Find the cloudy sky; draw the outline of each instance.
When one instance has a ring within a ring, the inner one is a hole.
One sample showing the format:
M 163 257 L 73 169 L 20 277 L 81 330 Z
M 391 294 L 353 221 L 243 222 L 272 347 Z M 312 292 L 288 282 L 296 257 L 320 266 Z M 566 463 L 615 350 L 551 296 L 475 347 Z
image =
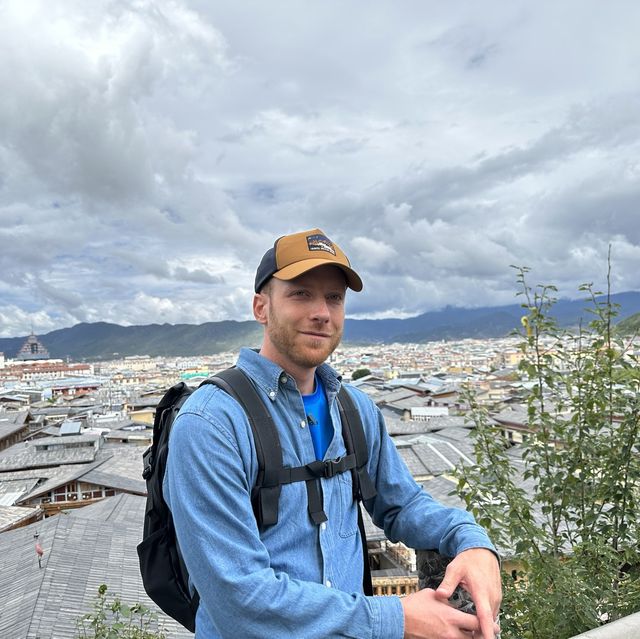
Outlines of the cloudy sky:
M 121 324 L 170 323 L 249 318 L 253 276 L 260 257 L 278 235 L 318 226 L 343 247 L 365 282 L 365 291 L 348 299 L 348 313 L 355 317 L 405 316 L 450 305 L 467 306 L 513 303 L 516 286 L 512 264 L 532 267 L 532 283 L 555 283 L 564 296 L 575 297 L 582 282 L 604 286 L 607 249 L 612 246 L 613 291 L 640 290 L 640 2 L 610 0 L 443 2 L 422 0 L 359 2 L 352 1 L 66 0 L 0 0 L 0 337 L 44 332 L 82 322 L 107 321 Z

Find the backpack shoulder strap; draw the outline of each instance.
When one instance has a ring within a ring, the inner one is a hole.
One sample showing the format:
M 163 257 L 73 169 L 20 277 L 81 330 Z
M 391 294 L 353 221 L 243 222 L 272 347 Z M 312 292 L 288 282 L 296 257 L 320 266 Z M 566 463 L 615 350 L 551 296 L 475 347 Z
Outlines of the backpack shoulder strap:
M 363 501 L 373 498 L 377 493 L 366 467 L 368 460 L 368 450 L 361 417 L 359 412 L 353 400 L 344 386 L 341 386 L 337 399 L 342 423 L 343 437 L 348 454 L 353 453 L 356 458 L 356 467 L 352 471 L 354 491 L 354 499 Z M 370 564 L 368 558 L 368 550 L 366 534 L 362 512 L 362 505 L 358 502 L 358 526 L 361 537 L 363 557 L 363 591 L 366 596 L 373 596 L 373 589 Z
M 356 458 L 356 467 L 353 471 L 354 498 L 364 501 L 372 499 L 377 493 L 367 470 L 368 456 L 368 449 L 361 416 L 353 400 L 343 385 L 340 390 L 337 396 L 340 415 L 342 423 L 343 437 L 348 454 L 354 453 Z
M 219 387 L 238 401 L 245 411 L 253 433 L 258 464 L 258 475 L 256 484 L 252 491 L 252 502 L 259 527 L 274 525 L 278 522 L 278 506 L 281 489 L 280 478 L 283 465 L 280 439 L 274 422 L 253 384 L 243 371 L 236 367 L 231 367 L 205 381 Z

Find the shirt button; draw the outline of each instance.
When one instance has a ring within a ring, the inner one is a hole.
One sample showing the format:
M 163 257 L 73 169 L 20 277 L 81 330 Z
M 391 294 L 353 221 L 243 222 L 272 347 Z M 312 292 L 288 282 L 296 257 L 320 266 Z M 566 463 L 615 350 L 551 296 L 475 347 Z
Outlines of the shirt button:
M 280 379 L 280 380 L 282 384 L 286 384 L 288 380 L 287 376 L 283 374 Z
M 306 422 L 305 420 L 301 420 L 300 425 L 301 428 L 305 428 L 306 426 Z
M 270 399 L 274 400 L 276 395 L 275 391 L 270 391 L 269 394 Z
M 325 587 L 331 588 L 332 586 L 332 584 L 330 580 L 326 580 L 325 585 L 327 586 Z
M 320 527 L 322 531 L 325 531 L 327 527 L 326 522 L 323 522 Z

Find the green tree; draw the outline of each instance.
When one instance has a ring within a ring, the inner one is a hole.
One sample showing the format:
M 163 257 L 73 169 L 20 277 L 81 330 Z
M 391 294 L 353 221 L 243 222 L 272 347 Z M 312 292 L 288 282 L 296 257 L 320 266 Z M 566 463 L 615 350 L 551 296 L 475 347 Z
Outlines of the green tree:
M 363 377 L 370 375 L 371 373 L 370 369 L 366 368 L 359 368 L 354 371 L 352 375 L 352 380 L 354 381 Z
M 591 321 L 573 331 L 560 330 L 550 312 L 556 300 L 554 286 L 530 287 L 526 280 L 528 269 L 518 268 L 518 280 L 524 300 L 521 376 L 532 388 L 526 401 L 528 436 L 521 446 L 511 449 L 484 409 L 468 393 L 474 430 L 475 464 L 458 471 L 458 492 L 506 554 L 517 559 L 521 568 L 517 579 L 503 573 L 504 599 L 502 610 L 503 639 L 565 639 L 640 609 L 639 503 L 640 463 L 637 447 L 640 415 L 637 359 L 629 345 L 612 329 L 617 310 L 608 293 L 603 302 L 588 284 L 579 289 L 587 293 Z

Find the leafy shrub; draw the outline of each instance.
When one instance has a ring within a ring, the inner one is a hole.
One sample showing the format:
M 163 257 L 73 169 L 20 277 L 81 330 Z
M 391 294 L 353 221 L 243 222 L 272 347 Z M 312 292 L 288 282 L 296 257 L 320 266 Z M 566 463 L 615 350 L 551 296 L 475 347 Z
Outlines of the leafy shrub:
M 166 636 L 162 630 L 153 630 L 158 624 L 157 614 L 147 607 L 138 603 L 130 605 L 125 604 L 115 595 L 107 596 L 107 585 L 103 584 L 98 588 L 98 595 L 93 604 L 93 612 L 86 614 L 77 620 L 77 639 L 166 639 Z
M 559 329 L 552 315 L 555 287 L 547 286 L 529 287 L 526 280 L 527 269 L 517 269 L 524 309 L 520 371 L 523 382 L 529 387 L 525 441 L 516 455 L 486 410 L 468 393 L 474 430 L 475 464 L 458 471 L 458 493 L 495 540 L 520 566 L 515 580 L 511 574 L 503 574 L 504 598 L 502 610 L 503 639 L 564 639 L 640 610 L 640 458 L 638 449 L 640 425 L 640 385 L 637 359 L 631 339 L 626 340 L 612 329 L 617 310 L 607 293 L 603 300 L 588 284 L 579 289 L 588 294 L 590 321 L 571 330 Z

